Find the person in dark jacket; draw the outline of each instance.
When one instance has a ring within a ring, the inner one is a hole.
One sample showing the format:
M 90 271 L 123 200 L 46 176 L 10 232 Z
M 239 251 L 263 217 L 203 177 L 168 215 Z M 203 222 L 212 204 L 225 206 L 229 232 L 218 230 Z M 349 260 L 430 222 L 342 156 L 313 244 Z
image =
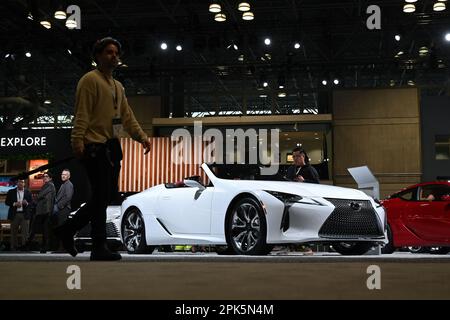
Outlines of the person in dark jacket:
M 29 239 L 30 244 L 33 240 L 38 226 L 42 226 L 42 241 L 41 248 L 40 252 L 45 254 L 48 249 L 49 230 L 50 222 L 50 217 L 53 212 L 54 201 L 56 193 L 55 187 L 53 183 L 51 174 L 48 172 L 43 175 L 44 182 L 43 186 L 39 192 L 36 199 L 37 203 L 35 216 L 32 223 L 31 231 Z
M 319 175 L 315 168 L 309 164 L 309 159 L 306 152 L 303 148 L 298 147 L 293 150 L 293 154 L 294 164 L 288 168 L 286 176 L 288 180 L 300 182 L 315 183 L 320 183 L 319 179 Z
M 30 217 L 28 208 L 32 201 L 32 195 L 30 191 L 24 187 L 26 181 L 21 179 L 17 181 L 17 187 L 8 191 L 6 199 L 5 204 L 10 207 L 8 211 L 8 218 L 11 222 L 11 251 L 17 250 L 18 244 L 17 235 L 18 237 L 19 224 L 21 229 L 22 243 L 23 245 L 28 236 L 29 225 L 29 221 Z

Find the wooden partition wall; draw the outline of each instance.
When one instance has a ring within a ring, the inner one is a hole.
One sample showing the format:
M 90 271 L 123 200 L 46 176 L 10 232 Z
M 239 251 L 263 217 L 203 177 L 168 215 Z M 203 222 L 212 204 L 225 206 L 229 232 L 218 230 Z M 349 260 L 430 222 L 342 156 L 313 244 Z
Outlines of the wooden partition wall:
M 391 193 L 421 180 L 421 156 L 419 106 L 419 94 L 417 88 L 407 88 L 403 89 L 346 90 L 333 92 L 333 177 L 335 185 L 357 187 L 346 168 L 367 165 L 379 180 L 380 184 L 380 195 L 382 199 Z

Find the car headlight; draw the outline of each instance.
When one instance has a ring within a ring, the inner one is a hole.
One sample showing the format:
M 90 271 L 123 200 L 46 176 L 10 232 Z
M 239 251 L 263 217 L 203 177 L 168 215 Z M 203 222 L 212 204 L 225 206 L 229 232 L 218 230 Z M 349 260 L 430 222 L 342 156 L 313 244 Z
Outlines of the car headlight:
M 293 194 L 286 193 L 275 191 L 263 190 L 273 196 L 279 200 L 286 204 L 300 203 L 304 204 L 317 205 L 322 205 L 321 203 L 311 198 Z

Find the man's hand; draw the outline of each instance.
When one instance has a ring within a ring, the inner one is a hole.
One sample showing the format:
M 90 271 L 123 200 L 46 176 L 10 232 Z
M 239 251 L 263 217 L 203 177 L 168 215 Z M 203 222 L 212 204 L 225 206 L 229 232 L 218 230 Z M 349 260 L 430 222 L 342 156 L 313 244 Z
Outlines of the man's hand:
M 306 180 L 300 175 L 298 175 L 295 179 L 294 177 L 294 181 L 300 182 L 304 182 Z
M 143 142 L 142 141 L 142 145 L 145 151 L 144 150 L 144 155 L 146 155 L 149 151 L 150 153 L 151 147 L 151 140 L 152 139 L 148 138 Z

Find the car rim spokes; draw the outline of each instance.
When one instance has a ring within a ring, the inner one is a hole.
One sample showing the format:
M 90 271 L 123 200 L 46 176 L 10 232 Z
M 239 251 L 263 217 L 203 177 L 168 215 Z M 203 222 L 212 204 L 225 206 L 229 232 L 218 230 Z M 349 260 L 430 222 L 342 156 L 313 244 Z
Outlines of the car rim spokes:
M 260 235 L 260 221 L 257 208 L 253 204 L 243 203 L 233 213 L 232 219 L 231 234 L 233 240 L 236 246 L 241 250 L 247 252 L 253 249 L 257 243 L 259 239 Z
M 143 223 L 141 218 L 139 214 L 135 212 L 131 212 L 128 216 L 125 222 L 124 227 L 124 241 L 125 245 L 129 251 L 134 251 L 138 248 L 141 241 L 142 232 L 142 227 Z

